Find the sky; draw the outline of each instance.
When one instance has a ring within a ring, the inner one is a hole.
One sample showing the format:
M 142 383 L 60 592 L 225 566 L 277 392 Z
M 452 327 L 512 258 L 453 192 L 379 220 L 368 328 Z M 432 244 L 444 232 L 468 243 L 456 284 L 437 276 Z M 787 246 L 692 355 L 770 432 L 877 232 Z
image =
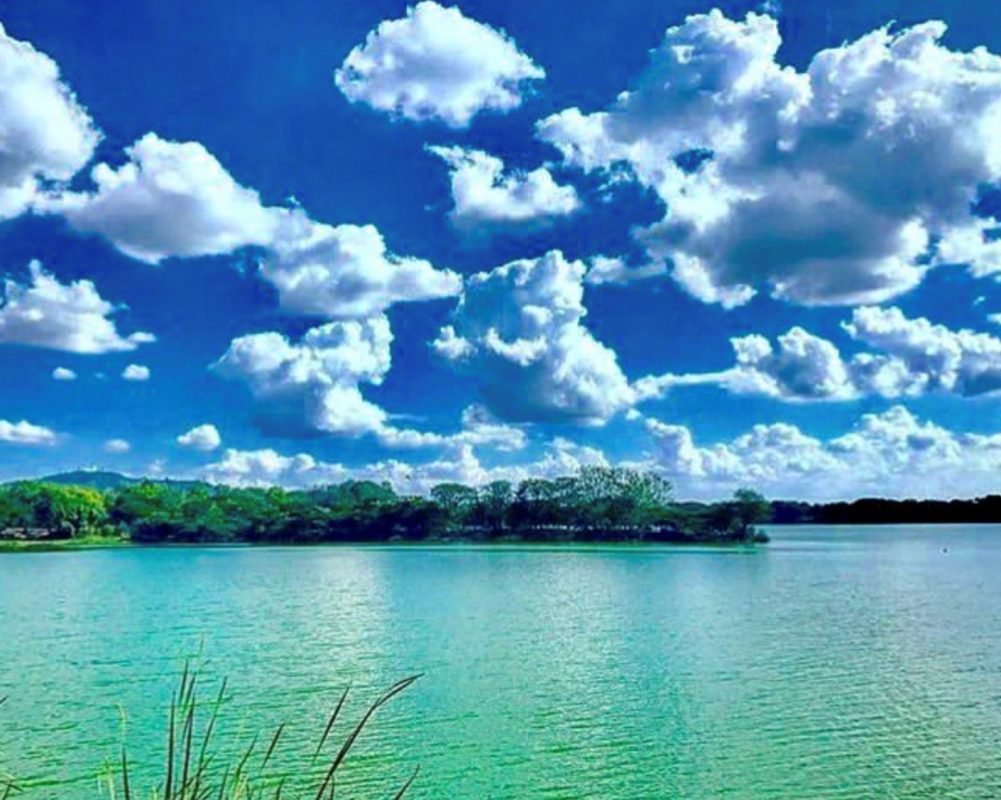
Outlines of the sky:
M 887 0 L 823 2 L 468 2 L 223 1 L 5 0 L 0 15 L 0 480 L 86 467 L 234 484 L 303 486 L 369 477 L 415 493 L 446 479 L 475 483 L 567 474 L 592 463 L 660 471 L 684 498 L 716 498 L 748 485 L 772 497 L 825 500 L 870 496 L 966 497 L 1001 491 L 1001 12 L 971 1 Z

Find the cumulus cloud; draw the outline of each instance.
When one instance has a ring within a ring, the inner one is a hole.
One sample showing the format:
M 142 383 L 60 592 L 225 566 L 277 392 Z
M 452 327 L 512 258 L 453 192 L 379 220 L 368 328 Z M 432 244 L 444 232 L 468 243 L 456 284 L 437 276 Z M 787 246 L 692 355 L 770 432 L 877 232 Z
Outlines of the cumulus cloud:
M 897 374 L 902 377 L 886 384 L 896 394 L 913 394 L 926 391 L 944 391 L 971 397 L 1001 390 L 1001 339 L 993 335 L 964 329 L 955 331 L 924 318 L 909 319 L 897 308 L 864 307 L 855 310 L 851 321 L 843 326 L 854 338 L 885 353 L 886 357 L 867 360 L 876 375 Z M 883 395 L 889 392 L 877 385 Z
M 364 318 L 379 314 L 396 302 L 427 300 L 457 295 L 461 288 L 461 278 L 453 272 L 435 269 L 429 262 L 415 258 L 398 256 L 389 252 L 381 233 L 373 226 L 340 225 L 334 226 L 312 221 L 296 210 L 285 217 L 262 262 L 261 275 L 278 289 L 281 306 L 288 312 L 331 318 Z
M 530 225 L 542 224 L 561 216 L 567 216 L 580 208 L 580 201 L 573 186 L 558 184 L 548 169 L 543 166 L 529 172 L 513 171 L 505 173 L 503 160 L 485 152 L 457 147 L 444 147 L 432 146 L 427 150 L 441 158 L 449 165 L 451 173 L 451 189 L 454 206 L 450 216 L 457 227 L 469 229 L 480 227 Z
M 724 371 L 683 375 L 670 374 L 642 379 L 635 383 L 637 394 L 644 399 L 658 397 L 674 387 L 716 384 L 738 394 L 755 394 L 790 400 L 851 400 L 859 395 L 854 372 L 833 343 L 810 333 L 799 327 L 795 327 L 777 338 L 777 348 L 765 337 L 755 334 L 732 338 L 731 343 L 735 353 L 736 365 Z
M 539 258 L 519 260 L 469 278 L 454 317 L 454 325 L 445 327 L 433 345 L 437 353 L 466 365 L 479 382 L 486 405 L 501 418 L 516 421 L 569 421 L 590 424 L 601 423 L 629 406 L 634 400 L 633 392 L 619 366 L 615 352 L 598 341 L 584 325 L 583 284 L 585 265 L 579 261 L 569 261 L 557 250 Z
M 778 337 L 776 347 L 762 335 L 752 334 L 731 339 L 737 362 L 732 368 L 716 372 L 683 375 L 667 374 L 638 380 L 634 387 L 640 399 L 658 398 L 673 387 L 714 384 L 739 394 L 757 394 L 791 401 L 848 400 L 871 395 L 893 398 L 939 392 L 969 397 L 1001 391 L 1001 339 L 989 334 L 963 329 L 956 331 L 922 318 L 908 319 L 899 308 L 869 307 L 855 308 L 850 321 L 841 325 L 852 338 L 874 349 L 845 358 L 834 343 L 796 327 Z
M 280 485 L 292 488 L 300 488 L 353 480 L 370 480 L 390 483 L 398 492 L 408 494 L 427 494 L 434 485 L 445 482 L 457 482 L 477 486 L 496 480 L 519 481 L 527 477 L 556 477 L 574 474 L 584 465 L 609 463 L 604 455 L 597 449 L 576 445 L 561 438 L 550 443 L 538 459 L 521 463 L 487 466 L 477 456 L 473 444 L 460 443 L 450 449 L 444 457 L 421 463 L 409 463 L 393 459 L 356 466 L 321 461 L 306 453 L 283 455 L 272 449 L 245 451 L 228 449 L 218 461 L 206 466 L 199 474 L 209 481 L 231 485 L 250 486 Z
M 5 443 L 21 445 L 52 445 L 57 441 L 58 435 L 49 428 L 31 423 L 25 420 L 14 422 L 0 419 L 0 443 Z
M 167 257 L 194 257 L 227 254 L 249 245 L 261 248 L 261 276 L 277 288 L 282 308 L 292 313 L 335 318 L 365 317 L 380 313 L 394 303 L 454 296 L 461 288 L 461 277 L 447 270 L 438 270 L 425 260 L 391 254 L 375 226 L 329 225 L 313 221 L 302 209 L 262 205 L 258 192 L 237 183 L 213 155 L 197 142 L 172 142 L 149 133 L 127 149 L 128 161 L 117 169 L 102 163 L 91 170 L 95 191 L 55 194 L 39 205 L 40 210 L 64 215 L 77 230 L 101 234 L 127 255 L 154 265 Z
M 110 316 L 117 310 L 115 306 L 100 296 L 93 282 L 85 279 L 64 285 L 44 270 L 39 262 L 35 261 L 29 265 L 30 282 L 24 286 L 10 279 L 4 281 L 0 309 L 0 342 L 41 347 L 78 353 L 94 354 L 134 350 L 140 344 L 156 340 L 150 333 L 138 332 L 122 338 Z
M 318 433 L 353 435 L 376 431 L 386 426 L 388 416 L 384 410 L 363 398 L 359 383 L 380 384 L 391 364 L 390 347 L 392 336 L 388 320 L 382 315 L 363 320 L 335 321 L 309 330 L 297 343 L 276 332 L 252 334 L 234 339 L 226 352 L 213 366 L 219 375 L 245 381 L 260 402 L 258 421 L 266 431 L 289 435 L 314 435 Z
M 193 257 L 225 254 L 244 246 L 269 244 L 286 210 L 263 207 L 256 191 L 239 185 L 212 154 L 200 143 L 167 141 L 149 132 L 126 150 L 128 160 L 117 169 L 103 162 L 94 167 L 90 175 L 96 187 L 94 192 L 68 193 L 52 197 L 41 206 L 43 210 L 62 214 L 78 231 L 99 233 L 129 257 L 155 264 L 168 257 Z
M 202 424 L 191 429 L 182 435 L 178 436 L 176 440 L 179 446 L 203 452 L 209 452 L 218 448 L 221 444 L 221 437 L 216 427 L 211 424 Z
M 1001 244 L 984 240 L 988 222 L 970 212 L 980 185 L 995 181 L 1001 171 L 1001 142 L 995 134 L 1001 114 L 1001 59 L 982 48 L 960 53 L 940 44 L 946 26 L 934 21 L 898 31 L 883 27 L 851 42 L 816 53 L 803 73 L 775 60 L 782 41 L 775 20 L 752 13 L 740 22 L 713 10 L 668 29 L 643 74 L 605 110 L 587 113 L 572 107 L 539 122 L 538 134 L 561 150 L 566 162 L 590 171 L 627 168 L 633 178 L 657 193 L 668 209 L 664 220 L 637 234 L 654 260 L 670 259 L 677 282 L 698 299 L 731 307 L 745 303 L 761 288 L 792 302 L 815 305 L 883 302 L 916 286 L 930 267 L 947 262 L 968 262 L 978 275 L 1001 269 Z
M 35 49 L 31 44 L 11 38 L 0 23 L 0 160 L 0 220 L 17 216 L 27 210 L 36 198 L 43 183 L 67 181 L 88 162 L 99 139 L 99 135 L 87 113 L 61 78 L 58 66 L 51 58 Z
M 697 496 L 720 496 L 742 486 L 752 486 L 772 496 L 824 500 L 850 498 L 864 495 L 952 497 L 960 490 L 965 494 L 996 491 L 996 475 L 1001 463 L 1001 434 L 982 435 L 952 431 L 934 423 L 920 420 L 902 406 L 895 406 L 882 413 L 864 414 L 847 433 L 825 440 L 808 435 L 795 426 L 784 423 L 757 426 L 730 441 L 701 447 L 687 428 L 649 419 L 644 423 L 656 447 L 655 463 L 677 483 L 680 492 Z
M 77 374 L 71 369 L 63 367 L 56 367 L 52 373 L 52 379 L 59 381 L 73 381 L 77 379 Z
M 103 448 L 106 453 L 113 454 L 123 454 L 129 452 L 131 449 L 131 444 L 126 440 L 118 438 L 116 438 L 105 441 Z
M 450 361 L 459 361 L 473 355 L 477 351 L 472 343 L 457 334 L 454 326 L 448 325 L 442 327 L 436 339 L 431 342 L 432 349 L 440 356 Z
M 144 382 L 149 380 L 151 376 L 151 372 L 148 366 L 136 364 L 129 364 L 124 369 L 121 376 L 125 381 L 140 382 Z
M 361 320 L 335 321 L 309 330 L 297 343 L 276 332 L 253 334 L 237 338 L 213 367 L 220 376 L 246 382 L 257 400 L 256 422 L 265 433 L 295 437 L 330 435 L 354 437 L 370 434 L 386 447 L 406 449 L 463 445 L 489 445 L 501 450 L 517 450 L 526 446 L 526 434 L 520 429 L 495 419 L 484 407 L 471 406 L 464 411 L 460 430 L 455 433 L 425 432 L 395 425 L 391 414 L 363 396 L 361 384 L 380 385 L 390 367 L 392 334 L 385 315 Z
M 415 121 L 436 120 L 454 128 L 466 128 L 477 113 L 486 110 L 506 113 L 520 105 L 526 84 L 544 77 L 545 73 L 502 32 L 467 17 L 456 7 L 444 7 L 430 0 L 424 0 L 408 10 L 405 18 L 384 21 L 368 34 L 365 43 L 354 48 L 335 74 L 335 84 L 351 102 L 364 102 L 375 109 Z

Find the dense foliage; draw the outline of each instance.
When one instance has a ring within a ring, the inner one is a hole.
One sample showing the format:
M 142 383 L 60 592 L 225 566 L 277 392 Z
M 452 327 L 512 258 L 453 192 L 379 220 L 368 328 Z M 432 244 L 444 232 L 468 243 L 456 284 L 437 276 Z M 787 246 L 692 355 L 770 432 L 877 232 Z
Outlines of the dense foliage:
M 738 491 L 731 501 L 709 505 L 673 503 L 670 484 L 657 475 L 623 468 L 586 467 L 576 475 L 552 480 L 533 478 L 516 485 L 499 480 L 478 488 L 450 482 L 433 487 L 429 497 L 398 495 L 389 485 L 360 480 L 296 492 L 275 488 L 235 488 L 205 485 L 175 485 L 146 481 L 102 490 L 40 482 L 21 482 L 0 487 L 0 530 L 23 528 L 46 529 L 53 538 L 115 534 L 142 543 L 179 542 L 351 542 L 412 541 L 433 539 L 567 541 L 748 541 L 761 536 L 753 526 L 768 519 L 770 505 L 754 492 Z
M 814 503 L 779 501 L 772 503 L 772 522 L 779 524 L 923 524 L 946 523 L 1001 523 L 1001 495 L 990 495 L 974 499 L 932 500 L 868 498 L 858 499 L 850 502 Z

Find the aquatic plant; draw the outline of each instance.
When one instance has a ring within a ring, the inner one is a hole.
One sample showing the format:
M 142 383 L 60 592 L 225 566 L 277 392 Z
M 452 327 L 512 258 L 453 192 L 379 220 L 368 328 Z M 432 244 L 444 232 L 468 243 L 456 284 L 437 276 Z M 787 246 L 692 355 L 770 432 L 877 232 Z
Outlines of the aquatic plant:
M 228 682 L 223 680 L 214 701 L 209 704 L 205 724 L 199 725 L 199 712 L 202 708 L 197 692 L 198 674 L 186 664 L 177 689 L 172 696 L 167 715 L 166 748 L 160 784 L 152 793 L 153 800 L 324 800 L 335 797 L 336 777 L 365 727 L 379 709 L 422 677 L 414 675 L 397 682 L 376 699 L 335 748 L 325 757 L 330 736 L 344 708 L 350 689 L 343 691 L 327 720 L 310 762 L 318 768 L 316 774 L 299 776 L 295 786 L 290 786 L 286 776 L 269 771 L 269 767 L 279 758 L 286 723 L 279 724 L 267 740 L 267 745 L 262 751 L 258 747 L 262 740 L 256 735 L 235 762 L 224 764 L 219 762 L 217 752 L 212 749 L 218 730 L 219 714 L 226 698 Z M 138 800 L 140 795 L 135 788 L 127 749 L 123 744 L 119 766 L 107 775 L 106 786 L 110 800 Z M 401 800 L 417 778 L 419 766 L 410 775 L 394 795 L 395 800 Z
M 261 738 L 255 735 L 236 760 L 226 761 L 214 745 L 218 738 L 220 713 L 227 699 L 228 680 L 223 679 L 213 701 L 203 705 L 197 695 L 198 672 L 185 663 L 178 687 L 172 694 L 166 717 L 166 751 L 158 784 L 149 793 L 137 788 L 127 747 L 123 743 L 118 763 L 105 769 L 102 784 L 109 800 L 268 800 L 330 800 L 335 797 L 338 774 L 363 731 L 379 709 L 418 680 L 420 673 L 398 681 L 377 698 L 342 739 L 331 739 L 332 734 L 348 699 L 350 686 L 341 693 L 308 760 L 313 774 L 299 774 L 293 782 L 288 780 L 288 771 L 270 769 L 283 755 L 281 748 L 287 723 L 278 725 L 267 740 L 266 748 L 260 749 Z M 20 784 L 0 766 L 0 800 L 32 796 L 30 784 Z M 420 773 L 417 766 L 392 797 L 402 800 Z M 9 699 L 0 695 L 0 707 Z M 201 711 L 208 711 L 203 723 Z

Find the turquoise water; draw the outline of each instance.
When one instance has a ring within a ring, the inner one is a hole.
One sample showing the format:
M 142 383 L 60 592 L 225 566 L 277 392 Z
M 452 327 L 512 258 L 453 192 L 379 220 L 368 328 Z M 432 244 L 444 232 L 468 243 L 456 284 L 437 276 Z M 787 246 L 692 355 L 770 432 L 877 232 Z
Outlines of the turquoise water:
M 387 797 L 418 763 L 422 768 L 412 798 L 906 798 L 1001 798 L 1001 526 L 775 529 L 773 544 L 752 550 L 330 548 L 148 549 L 0 555 L 0 697 L 0 763 L 26 780 L 26 798 L 96 798 L 102 762 L 115 759 L 124 731 L 141 774 L 162 751 L 163 712 L 184 655 L 202 650 L 206 683 L 228 674 L 235 696 L 223 715 L 228 730 L 239 737 L 290 719 L 282 750 L 308 753 L 341 689 L 353 683 L 352 719 L 381 688 L 414 671 L 426 676 L 382 711 L 347 763 L 346 782 L 337 797 Z

